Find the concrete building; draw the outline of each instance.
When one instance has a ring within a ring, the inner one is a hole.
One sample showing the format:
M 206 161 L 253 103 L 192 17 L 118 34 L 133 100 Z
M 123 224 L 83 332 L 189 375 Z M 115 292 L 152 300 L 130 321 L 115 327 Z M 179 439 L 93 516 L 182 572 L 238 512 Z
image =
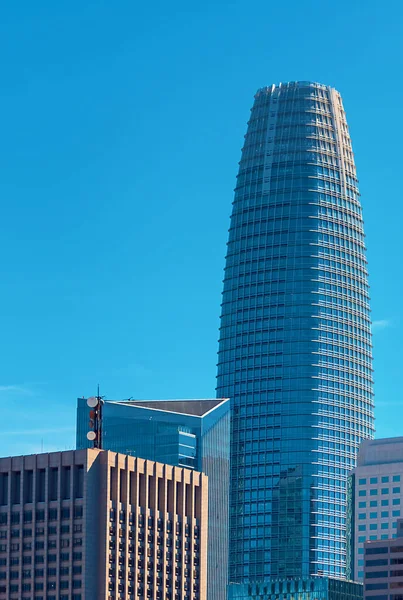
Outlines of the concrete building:
M 347 577 L 362 582 L 364 575 L 364 542 L 369 541 L 385 540 L 395 537 L 397 532 L 397 520 L 402 515 L 403 465 L 403 437 L 371 440 L 366 440 L 361 444 L 357 461 L 357 466 L 350 474 L 348 484 L 347 535 Z
M 398 520 L 397 537 L 381 541 L 367 541 L 364 545 L 365 554 L 364 575 L 364 598 L 370 600 L 403 600 L 403 520 Z
M 230 422 L 230 404 L 229 399 L 215 399 L 187 400 L 124 400 L 118 401 L 104 400 L 102 404 L 102 447 L 105 449 L 181 467 L 197 470 L 206 474 L 209 481 L 208 579 L 208 600 L 221 600 L 225 599 L 228 576 L 228 537 Z M 93 443 L 86 438 L 89 428 L 89 409 L 86 398 L 79 398 L 77 408 L 77 448 L 90 447 Z
M 208 492 L 206 476 L 198 472 L 100 450 L 87 449 L 75 451 L 6 458 L 0 459 L 0 600 L 206 600 Z

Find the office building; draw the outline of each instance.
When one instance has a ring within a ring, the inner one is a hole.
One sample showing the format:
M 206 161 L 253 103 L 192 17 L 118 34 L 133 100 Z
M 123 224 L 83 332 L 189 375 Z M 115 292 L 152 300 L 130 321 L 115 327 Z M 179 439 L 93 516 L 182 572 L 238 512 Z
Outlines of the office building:
M 301 578 L 272 580 L 269 584 L 265 583 L 245 584 L 230 584 L 228 600 L 294 600 L 297 598 L 300 600 L 362 600 L 363 596 L 363 585 L 355 582 L 324 577 L 312 577 L 308 578 Z
M 382 541 L 367 541 L 364 545 L 365 556 L 364 577 L 364 598 L 367 600 L 402 600 L 403 596 L 403 520 L 398 520 L 397 530 L 397 537 Z
M 229 428 L 230 424 L 229 399 L 205 399 L 199 400 L 137 401 L 114 401 L 104 400 L 102 407 L 102 448 L 182 467 L 198 470 L 206 474 L 209 480 L 208 582 L 208 600 L 221 600 L 225 599 L 228 575 L 228 503 L 229 469 Z M 88 431 L 89 411 L 86 399 L 80 398 L 78 402 L 77 415 L 77 448 L 87 447 L 91 445 L 86 436 Z
M 364 541 L 386 540 L 396 536 L 398 518 L 402 516 L 403 466 L 403 437 L 398 437 L 365 441 L 361 444 L 357 461 L 357 466 L 350 474 L 348 484 L 348 507 L 347 538 L 348 560 L 347 576 L 359 581 L 363 581 L 364 571 Z
M 6 458 L 0 459 L 0 600 L 206 600 L 207 510 L 207 477 L 199 472 L 94 449 Z
M 346 573 L 346 484 L 348 471 L 355 466 L 359 443 L 374 434 L 371 340 L 367 266 L 362 214 L 353 152 L 341 96 L 335 89 L 319 83 L 294 82 L 262 88 L 256 93 L 243 148 L 235 191 L 226 257 L 219 346 L 217 396 L 231 398 L 233 412 L 231 445 L 230 502 L 230 581 L 244 583 L 289 577 L 302 578 L 318 574 L 342 579 Z

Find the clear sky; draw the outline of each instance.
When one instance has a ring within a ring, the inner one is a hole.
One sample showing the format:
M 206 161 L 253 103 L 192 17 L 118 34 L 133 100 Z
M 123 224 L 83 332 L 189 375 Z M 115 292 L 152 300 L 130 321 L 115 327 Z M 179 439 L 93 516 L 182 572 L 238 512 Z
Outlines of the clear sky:
M 173 398 L 214 396 L 218 330 L 226 238 L 238 160 L 253 96 L 258 87 L 289 80 L 313 80 L 335 86 L 343 95 L 358 167 L 367 238 L 374 325 L 377 436 L 403 435 L 402 362 L 402 185 L 403 10 L 400 1 L 351 0 L 271 2 L 267 0 L 141 2 L 130 0 L 23 0 L 2 3 L 0 18 L 1 133 L 0 154 L 0 317 L 1 321 L 0 368 L 0 455 L 73 448 L 76 396 L 95 394 L 97 382 L 108 398 Z

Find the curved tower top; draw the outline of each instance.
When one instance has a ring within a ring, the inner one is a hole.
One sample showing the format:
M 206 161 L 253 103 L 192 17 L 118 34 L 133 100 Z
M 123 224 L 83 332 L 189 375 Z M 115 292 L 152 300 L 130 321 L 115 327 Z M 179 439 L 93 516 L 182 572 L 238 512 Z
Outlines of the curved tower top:
M 331 87 L 311 82 L 294 82 L 262 88 L 256 93 L 242 152 L 234 198 L 226 260 L 219 346 L 217 396 L 232 398 L 230 562 L 230 582 L 249 582 L 281 577 L 303 577 L 316 574 L 343 578 L 346 566 L 346 480 L 348 471 L 354 467 L 360 440 L 374 436 L 370 314 L 363 225 L 357 178 L 348 126 L 340 94 Z

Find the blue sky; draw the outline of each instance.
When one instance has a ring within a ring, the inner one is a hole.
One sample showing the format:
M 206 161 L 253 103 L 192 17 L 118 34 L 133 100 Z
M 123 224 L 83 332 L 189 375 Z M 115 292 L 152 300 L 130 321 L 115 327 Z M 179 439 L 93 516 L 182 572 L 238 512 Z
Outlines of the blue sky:
M 344 99 L 358 167 L 366 227 L 372 296 L 378 436 L 403 434 L 403 407 L 401 387 L 402 295 L 403 291 L 401 239 L 402 201 L 401 174 L 403 127 L 401 118 L 403 37 L 401 3 L 350 0 L 271 3 L 259 0 L 142 3 L 130 1 L 22 0 L 1 6 L 0 31 L 1 118 L 0 237 L 0 365 L 0 455 L 74 447 L 75 397 L 94 394 L 98 381 L 108 398 L 214 397 L 217 341 L 225 248 L 235 177 L 248 115 L 256 88 L 286 80 L 315 80 L 338 87 Z

